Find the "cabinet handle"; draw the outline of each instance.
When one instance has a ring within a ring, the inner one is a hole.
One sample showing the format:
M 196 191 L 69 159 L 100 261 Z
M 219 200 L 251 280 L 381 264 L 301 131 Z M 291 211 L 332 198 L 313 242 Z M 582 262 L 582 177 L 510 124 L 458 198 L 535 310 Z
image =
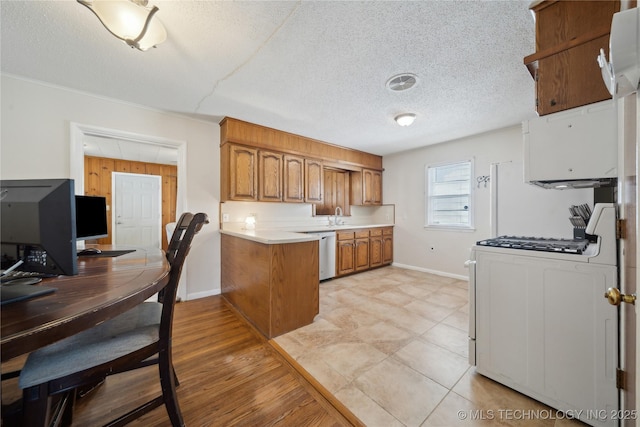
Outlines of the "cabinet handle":
M 556 100 L 555 99 L 551 99 L 550 101 L 550 105 L 553 106 L 557 105 L 556 104 Z

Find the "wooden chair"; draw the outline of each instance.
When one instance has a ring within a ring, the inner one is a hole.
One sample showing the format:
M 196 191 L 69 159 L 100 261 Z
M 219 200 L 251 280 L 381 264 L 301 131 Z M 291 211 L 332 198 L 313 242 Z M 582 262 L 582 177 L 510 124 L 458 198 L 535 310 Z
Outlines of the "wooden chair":
M 158 364 L 162 395 L 138 407 L 107 424 L 111 426 L 123 425 L 159 406 L 164 404 L 173 427 L 184 425 L 175 390 L 177 380 L 173 367 L 171 349 L 172 322 L 178 284 L 183 266 L 194 236 L 209 221 L 205 213 L 185 213 L 179 219 L 167 251 L 167 258 L 171 266 L 168 283 L 159 295 L 158 302 L 146 302 L 119 316 L 90 329 L 35 351 L 29 355 L 20 375 L 19 384 L 23 391 L 23 426 L 34 426 L 67 424 L 71 422 L 75 390 L 79 387 L 99 381 L 106 376 L 125 372 L 154 363 Z M 57 397 L 58 402 L 53 406 L 52 400 Z

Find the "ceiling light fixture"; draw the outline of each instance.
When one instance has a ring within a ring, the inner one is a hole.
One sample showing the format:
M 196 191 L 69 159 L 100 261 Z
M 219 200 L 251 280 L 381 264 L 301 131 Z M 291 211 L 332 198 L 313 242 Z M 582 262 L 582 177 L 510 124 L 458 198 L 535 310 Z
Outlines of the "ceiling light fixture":
M 166 31 L 160 20 L 153 18 L 159 10 L 157 6 L 147 7 L 148 0 L 76 0 L 91 10 L 110 33 L 133 48 L 145 51 L 166 40 Z
M 416 115 L 412 113 L 404 113 L 395 117 L 395 121 L 396 121 L 398 125 L 406 127 L 406 126 L 410 126 L 415 121 Z

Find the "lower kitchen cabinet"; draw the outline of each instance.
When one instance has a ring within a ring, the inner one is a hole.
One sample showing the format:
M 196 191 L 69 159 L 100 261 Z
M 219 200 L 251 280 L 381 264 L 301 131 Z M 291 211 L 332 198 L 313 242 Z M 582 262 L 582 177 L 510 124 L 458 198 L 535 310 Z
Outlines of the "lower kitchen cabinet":
M 319 312 L 319 247 L 317 241 L 275 244 L 266 244 L 238 237 L 222 234 L 221 241 L 222 264 L 221 269 L 221 285 L 222 295 L 258 329 L 266 338 L 272 338 L 306 325 L 310 324 Z
M 368 270 L 370 265 L 369 262 L 369 230 L 364 231 L 359 231 L 355 232 L 355 239 L 354 241 L 355 245 L 354 262 L 356 271 Z
M 355 246 L 354 231 L 341 231 L 336 233 L 337 240 L 337 249 L 336 254 L 337 258 L 336 267 L 336 275 L 340 276 L 352 273 L 355 271 L 355 260 L 354 256 L 355 252 Z
M 336 276 L 342 276 L 356 272 L 364 271 L 393 263 L 393 227 L 377 228 L 339 231 L 336 233 L 337 237 L 336 264 Z
M 370 230 L 369 247 L 369 266 L 372 268 L 377 267 L 383 265 L 383 244 L 382 229 L 379 228 Z
M 383 237 L 383 259 L 382 261 L 384 265 L 393 263 L 393 227 L 386 227 L 382 229 Z

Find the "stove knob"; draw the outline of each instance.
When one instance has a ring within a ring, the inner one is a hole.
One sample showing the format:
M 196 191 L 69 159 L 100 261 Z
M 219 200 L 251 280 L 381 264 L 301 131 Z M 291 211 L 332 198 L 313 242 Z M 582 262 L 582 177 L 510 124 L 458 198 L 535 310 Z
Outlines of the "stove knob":
M 635 294 L 629 295 L 625 295 L 620 293 L 619 289 L 615 288 L 610 288 L 605 292 L 604 297 L 607 298 L 610 304 L 618 306 L 622 302 L 633 304 L 635 304 L 636 296 Z

